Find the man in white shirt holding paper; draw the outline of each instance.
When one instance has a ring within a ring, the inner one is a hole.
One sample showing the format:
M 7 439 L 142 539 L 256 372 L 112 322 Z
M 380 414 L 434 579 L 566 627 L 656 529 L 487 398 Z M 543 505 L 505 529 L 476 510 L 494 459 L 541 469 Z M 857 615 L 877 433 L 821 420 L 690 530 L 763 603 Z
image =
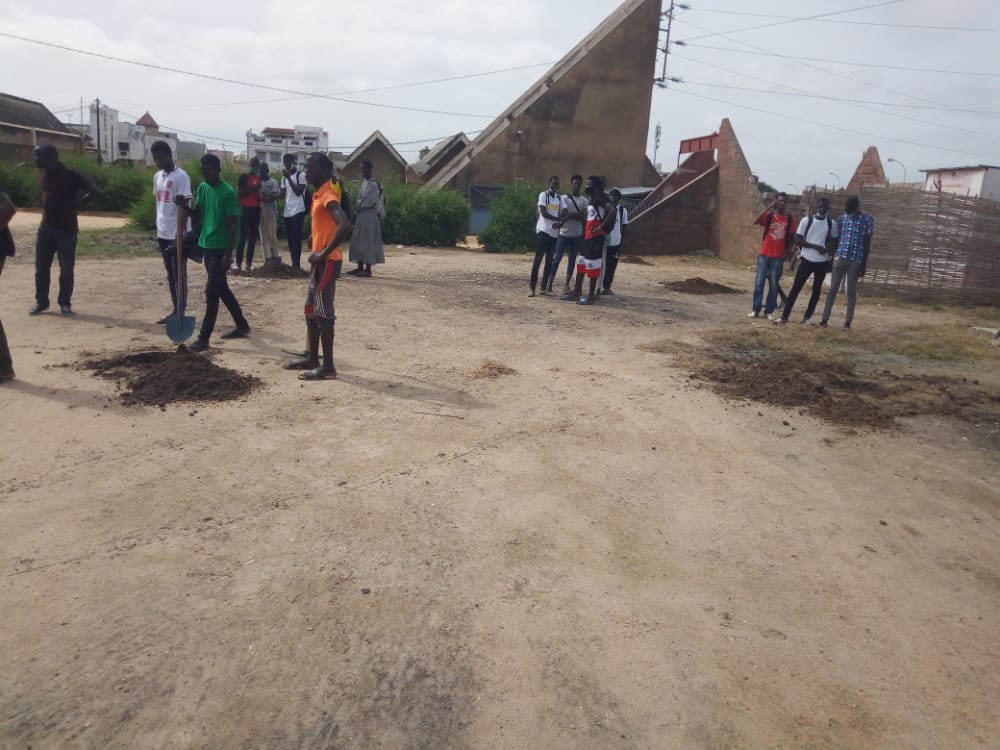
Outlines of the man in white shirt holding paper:
M 778 324 L 784 324 L 788 322 L 793 307 L 799 294 L 810 276 L 814 278 L 811 296 L 802 323 L 811 325 L 811 319 L 820 298 L 830 259 L 829 249 L 833 240 L 839 237 L 838 223 L 829 216 L 830 202 L 827 197 L 820 197 L 817 201 L 815 213 L 800 219 L 794 241 L 801 247 L 800 258 L 795 279 L 784 306 L 781 318 L 774 322 Z
M 535 297 L 540 267 L 544 261 L 542 294 L 547 296 L 553 256 L 559 232 L 563 225 L 560 218 L 561 202 L 559 194 L 560 181 L 557 176 L 550 177 L 548 190 L 539 194 L 537 204 L 536 241 L 536 250 L 530 278 L 530 296 Z
M 157 239 L 168 278 L 168 285 L 173 307 L 171 313 L 157 322 L 161 324 L 166 323 L 167 318 L 176 314 L 177 306 L 177 254 L 175 245 L 177 232 L 177 207 L 174 201 L 176 196 L 192 197 L 191 180 L 184 170 L 175 164 L 170 146 L 164 141 L 157 141 L 149 148 L 155 164 L 160 170 L 153 177 L 153 188 L 156 210 Z M 185 231 L 190 231 L 191 226 L 188 220 Z M 188 262 L 185 254 L 183 263 Z
M 291 259 L 291 265 L 295 268 L 300 268 L 302 242 L 305 216 L 309 207 L 305 205 L 307 182 L 305 173 L 297 168 L 294 155 L 290 154 L 284 154 L 283 161 L 284 168 L 280 188 L 284 195 L 284 208 L 283 215 L 286 237 L 289 247 Z

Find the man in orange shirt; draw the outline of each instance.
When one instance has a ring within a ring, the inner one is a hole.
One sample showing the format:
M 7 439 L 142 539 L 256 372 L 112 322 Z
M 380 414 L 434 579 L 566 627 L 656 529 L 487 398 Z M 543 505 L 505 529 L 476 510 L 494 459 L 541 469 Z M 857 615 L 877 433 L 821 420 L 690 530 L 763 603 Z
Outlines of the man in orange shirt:
M 333 177 L 333 162 L 323 153 L 313 153 L 306 160 L 306 179 L 314 188 L 311 210 L 311 229 L 310 284 L 304 308 L 308 338 L 308 357 L 289 363 L 288 369 L 303 370 L 299 377 L 304 380 L 323 380 L 337 378 L 337 373 L 333 360 L 335 283 L 342 267 L 343 257 L 339 245 L 348 235 L 350 228 L 348 220 L 341 207 L 341 191 L 338 183 Z M 320 342 L 323 350 L 322 365 L 319 358 Z

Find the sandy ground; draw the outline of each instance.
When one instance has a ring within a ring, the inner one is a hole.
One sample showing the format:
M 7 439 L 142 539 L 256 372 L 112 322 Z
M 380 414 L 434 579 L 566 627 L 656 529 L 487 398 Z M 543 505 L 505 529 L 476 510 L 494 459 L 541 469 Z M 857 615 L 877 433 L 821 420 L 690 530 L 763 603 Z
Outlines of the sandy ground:
M 81 214 L 78 218 L 80 230 L 118 228 L 123 227 L 127 224 L 127 219 L 119 215 L 96 213 L 98 214 Z M 36 211 L 29 211 L 20 210 L 14 217 L 11 223 L 13 231 L 21 233 L 27 238 L 31 237 L 31 233 L 37 230 L 40 220 L 40 213 Z
M 747 295 L 696 297 L 665 291 L 657 282 L 698 275 L 748 290 L 751 272 L 690 260 L 621 266 L 617 298 L 590 308 L 525 296 L 529 259 L 452 250 L 391 249 L 375 279 L 343 280 L 338 287 L 337 382 L 303 384 L 281 368 L 285 350 L 302 347 L 301 281 L 232 280 L 254 330 L 251 339 L 219 344 L 216 362 L 261 377 L 264 387 L 241 402 L 142 410 L 118 405 L 112 384 L 69 366 L 87 354 L 170 346 L 155 320 L 169 307 L 159 258 L 80 262 L 73 320 L 49 314 L 29 319 L 33 269 L 25 251 L 0 278 L 0 311 L 11 340 L 19 381 L 0 387 L 0 612 L 0 748 L 46 748 L 986 748 L 1000 744 L 1000 578 L 998 450 L 970 425 L 929 418 L 910 420 L 898 434 L 844 431 L 785 409 L 724 401 L 642 344 L 665 339 L 692 341 L 706 328 L 750 326 Z M 914 313 L 860 302 L 858 328 L 904 319 Z M 517 370 L 496 380 L 469 377 L 489 357 Z

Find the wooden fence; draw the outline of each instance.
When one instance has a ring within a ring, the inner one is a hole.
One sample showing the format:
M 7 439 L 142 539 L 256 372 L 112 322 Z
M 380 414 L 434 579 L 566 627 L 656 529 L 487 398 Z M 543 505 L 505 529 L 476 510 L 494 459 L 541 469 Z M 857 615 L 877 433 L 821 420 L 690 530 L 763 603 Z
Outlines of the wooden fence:
M 961 196 L 899 187 L 877 188 L 865 187 L 859 193 L 862 210 L 875 216 L 875 232 L 868 264 L 868 272 L 862 283 L 865 293 L 922 303 L 970 306 L 1000 305 L 1000 203 Z M 839 216 L 849 193 L 842 191 L 826 191 L 809 191 L 803 198 L 814 205 L 815 196 L 822 194 L 831 197 L 833 217 Z

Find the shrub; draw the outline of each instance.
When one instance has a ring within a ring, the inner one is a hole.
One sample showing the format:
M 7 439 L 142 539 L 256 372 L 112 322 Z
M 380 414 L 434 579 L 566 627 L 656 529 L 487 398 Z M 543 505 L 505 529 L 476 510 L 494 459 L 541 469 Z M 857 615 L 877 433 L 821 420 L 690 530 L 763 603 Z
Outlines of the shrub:
M 156 205 L 152 192 L 146 192 L 141 198 L 130 206 L 127 212 L 129 223 L 136 228 L 144 230 L 156 230 Z
M 33 165 L 29 164 L 18 168 L 12 163 L 0 163 L 0 190 L 8 194 L 15 206 L 26 208 L 40 206 L 40 188 L 37 171 Z
M 508 188 L 491 204 L 489 223 L 478 238 L 487 252 L 498 252 L 502 253 L 523 252 L 533 250 L 536 242 L 536 201 L 539 190 L 531 187 L 518 186 Z
M 449 190 L 420 190 L 414 187 L 394 182 L 388 182 L 383 185 L 387 209 L 387 216 L 383 223 L 383 238 L 386 243 L 409 245 L 442 246 L 454 246 L 466 236 L 468 230 L 469 208 L 465 199 L 456 192 Z

